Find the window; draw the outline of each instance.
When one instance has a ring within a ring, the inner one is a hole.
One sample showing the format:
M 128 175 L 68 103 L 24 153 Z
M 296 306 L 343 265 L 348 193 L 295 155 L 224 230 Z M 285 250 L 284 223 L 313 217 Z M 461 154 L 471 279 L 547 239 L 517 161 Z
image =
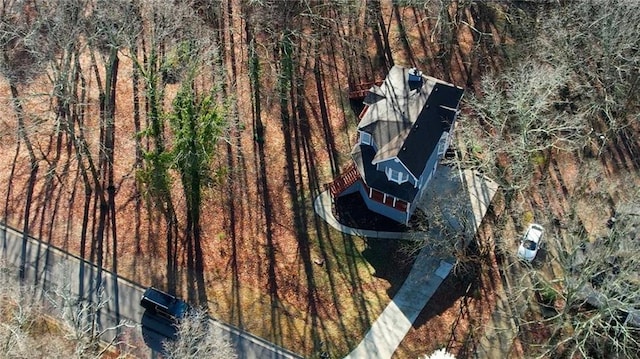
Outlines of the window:
M 370 134 L 366 132 L 361 131 L 360 134 L 360 143 L 362 144 L 371 145 L 371 142 L 372 138 Z
M 397 171 L 391 168 L 387 168 L 385 172 L 388 178 L 388 180 L 401 184 L 408 181 L 409 177 L 409 175 L 408 174 L 403 172 Z

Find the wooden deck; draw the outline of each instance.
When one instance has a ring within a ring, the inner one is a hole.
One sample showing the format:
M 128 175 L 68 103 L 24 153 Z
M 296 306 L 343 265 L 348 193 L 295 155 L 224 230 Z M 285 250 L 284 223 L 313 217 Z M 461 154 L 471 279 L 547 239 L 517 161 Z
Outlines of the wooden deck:
M 351 164 L 343 173 L 327 186 L 329 190 L 331 195 L 334 199 L 337 197 L 348 188 L 362 178 L 360 176 L 355 165 L 356 164 Z
M 361 177 L 354 163 L 352 164 L 338 177 L 332 182 L 325 185 L 325 189 L 328 189 L 332 198 L 334 199 L 338 197 L 348 188 L 358 181 L 361 181 Z M 368 186 L 363 182 L 362 184 L 370 199 L 400 211 L 406 212 L 409 207 L 409 203 L 405 201 L 379 191 Z
M 384 82 L 379 80 L 378 81 L 374 81 L 362 83 L 355 85 L 351 86 L 349 92 L 349 100 L 361 100 L 365 98 L 371 87 L 375 85 L 379 86 Z

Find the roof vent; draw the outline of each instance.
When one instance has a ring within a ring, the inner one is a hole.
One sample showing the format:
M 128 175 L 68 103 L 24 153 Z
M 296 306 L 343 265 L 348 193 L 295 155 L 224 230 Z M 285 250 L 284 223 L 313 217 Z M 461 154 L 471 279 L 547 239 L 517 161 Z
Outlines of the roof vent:
M 409 70 L 409 76 L 408 81 L 411 82 L 422 82 L 422 72 L 420 71 L 416 68 L 411 68 L 413 69 Z
M 423 81 L 422 72 L 415 68 L 411 68 L 413 69 L 409 70 L 408 77 L 409 88 L 412 90 L 422 87 Z

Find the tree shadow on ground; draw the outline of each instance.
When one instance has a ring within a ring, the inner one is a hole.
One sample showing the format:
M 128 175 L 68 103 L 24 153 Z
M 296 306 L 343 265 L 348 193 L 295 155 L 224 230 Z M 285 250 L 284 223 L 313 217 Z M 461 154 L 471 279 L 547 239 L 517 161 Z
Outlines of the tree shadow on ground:
M 387 289 L 387 293 L 391 299 L 401 287 L 411 270 L 415 261 L 415 256 L 408 256 L 405 247 L 408 245 L 406 241 L 383 239 L 365 238 L 366 246 L 362 253 L 363 256 L 376 271 L 372 274 L 379 278 L 387 280 L 391 286 Z
M 356 116 L 359 116 L 363 110 L 365 106 L 363 99 L 351 99 L 350 97 L 349 102 L 349 106 L 353 112 Z M 359 119 L 355 120 L 359 122 Z
M 480 285 L 480 279 L 479 275 L 481 267 L 479 262 L 476 263 L 468 263 L 464 271 L 457 272 L 453 271 L 447 276 L 415 320 L 413 324 L 413 328 L 419 328 L 435 317 L 442 314 L 449 309 L 462 297 L 465 304 L 468 298 L 476 293 Z
M 372 274 L 379 278 L 387 280 L 391 286 L 387 291 L 389 298 L 393 297 L 401 287 L 413 267 L 417 253 L 415 250 L 416 242 L 396 239 L 372 238 L 365 238 L 366 247 L 362 255 L 376 271 Z M 335 215 L 339 222 L 347 226 L 354 228 L 384 232 L 411 232 L 421 229 L 428 228 L 424 222 L 424 216 L 414 215 L 407 226 L 403 224 L 384 216 L 369 210 L 359 193 L 354 193 L 336 198 L 333 210 Z

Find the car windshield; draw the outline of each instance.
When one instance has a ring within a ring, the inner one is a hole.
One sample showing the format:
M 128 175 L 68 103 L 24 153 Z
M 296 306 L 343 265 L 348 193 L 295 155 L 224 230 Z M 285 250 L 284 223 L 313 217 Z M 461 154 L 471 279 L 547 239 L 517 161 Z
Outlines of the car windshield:
M 535 250 L 536 248 L 536 243 L 530 240 L 525 240 L 523 243 L 523 247 L 528 250 Z
M 542 231 L 535 227 L 533 227 L 527 232 L 526 237 L 527 240 L 531 240 L 537 242 L 538 242 L 540 238 L 542 235 Z
M 186 302 L 182 301 L 177 301 L 174 308 L 174 313 L 173 313 L 177 318 L 181 318 L 185 316 L 185 315 L 188 310 L 188 305 Z

